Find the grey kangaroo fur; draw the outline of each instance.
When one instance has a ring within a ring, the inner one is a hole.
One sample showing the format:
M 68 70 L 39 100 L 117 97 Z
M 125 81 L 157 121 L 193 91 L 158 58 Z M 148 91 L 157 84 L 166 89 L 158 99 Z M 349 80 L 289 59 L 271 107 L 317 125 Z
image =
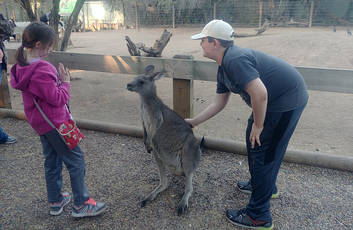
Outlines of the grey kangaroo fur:
M 136 77 L 133 81 L 127 84 L 127 90 L 136 92 L 140 95 L 141 103 L 141 115 L 144 134 L 143 138 L 147 152 L 152 152 L 158 166 L 160 179 L 159 184 L 153 191 L 142 200 L 141 207 L 144 207 L 148 201 L 154 200 L 157 195 L 168 187 L 167 169 L 177 175 L 185 175 L 185 191 L 183 196 L 177 207 L 178 215 L 184 214 L 188 207 L 188 201 L 193 190 L 192 181 L 193 173 L 199 164 L 201 151 L 200 145 L 203 141 L 199 142 L 194 135 L 190 125 L 181 117 L 175 112 L 166 106 L 156 94 L 156 87 L 154 82 L 166 74 L 159 72 L 154 72 L 154 65 L 145 66 L 145 73 Z

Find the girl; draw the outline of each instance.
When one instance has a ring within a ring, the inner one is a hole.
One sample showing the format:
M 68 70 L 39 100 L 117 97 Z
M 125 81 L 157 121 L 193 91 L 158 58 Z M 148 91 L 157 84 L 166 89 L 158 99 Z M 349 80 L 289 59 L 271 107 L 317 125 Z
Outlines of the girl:
M 62 184 L 62 163 L 63 161 L 69 171 L 74 201 L 72 216 L 77 217 L 95 216 L 105 211 L 106 207 L 105 203 L 101 202 L 95 202 L 89 195 L 84 181 L 85 173 L 85 165 L 84 156 L 79 146 L 71 150 L 67 146 L 62 140 L 57 131 L 50 126 L 40 113 L 33 100 L 35 100 L 48 118 L 56 127 L 69 119 L 70 115 L 67 106 L 70 96 L 70 77 L 67 69 L 59 62 L 58 74 L 53 65 L 43 59 L 50 53 L 56 37 L 52 28 L 41 22 L 33 22 L 24 29 L 22 40 L 22 44 L 16 53 L 16 63 L 11 69 L 11 83 L 12 87 L 22 91 L 24 110 L 28 121 L 34 130 L 39 134 L 43 149 L 46 184 L 50 213 L 52 215 L 59 215 L 70 201 L 71 198 L 68 192 L 61 192 Z

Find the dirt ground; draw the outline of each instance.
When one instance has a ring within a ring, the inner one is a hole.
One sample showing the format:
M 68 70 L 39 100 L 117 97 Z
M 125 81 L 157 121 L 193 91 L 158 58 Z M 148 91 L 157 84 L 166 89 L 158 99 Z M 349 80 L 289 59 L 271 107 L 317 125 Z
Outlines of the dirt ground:
M 261 36 L 248 38 L 236 38 L 235 43 L 240 46 L 257 49 L 284 59 L 293 65 L 311 67 L 353 69 L 353 58 L 352 51 L 353 37 L 346 34 L 346 28 L 337 28 L 337 32 L 333 32 L 331 27 L 315 27 L 313 28 L 271 28 Z M 314 91 L 310 91 L 310 99 L 306 109 L 291 141 L 289 149 L 305 150 L 336 154 L 353 156 L 352 140 L 353 136 L 353 94 L 345 94 Z M 130 81 L 132 76 L 95 72 L 73 71 L 73 77 L 81 80 L 72 81 L 71 100 L 71 106 L 74 116 L 87 119 L 123 123 L 131 125 L 140 125 L 139 109 L 139 99 L 137 95 L 126 90 L 126 84 Z M 73 47 L 67 51 L 72 52 L 129 56 L 125 40 L 126 34 L 135 42 L 143 42 L 150 47 L 162 32 L 163 28 L 146 28 L 138 30 L 123 30 L 77 33 L 72 33 Z M 244 133 L 250 111 L 237 95 L 232 95 L 229 105 L 218 115 L 195 129 L 196 134 L 228 139 L 244 142 Z M 193 55 L 195 59 L 208 60 L 202 56 L 202 50 L 198 41 L 191 40 L 190 36 L 201 31 L 201 28 L 178 28 L 169 29 L 173 34 L 169 43 L 163 52 L 163 57 L 171 57 L 177 54 L 186 54 Z M 198 113 L 212 101 L 216 86 L 215 82 L 195 81 L 194 86 L 194 114 Z M 157 85 L 159 94 L 166 104 L 172 107 L 172 81 L 168 79 L 161 79 Z M 22 109 L 21 96 L 17 91 L 11 91 L 14 109 Z M 235 31 L 241 33 L 254 33 L 254 28 L 240 28 Z M 7 47 L 14 48 L 18 47 L 18 43 L 9 43 Z
M 224 214 L 227 209 L 241 209 L 247 204 L 249 196 L 238 191 L 235 187 L 236 180 L 249 178 L 246 157 L 238 154 L 211 151 L 207 150 L 202 155 L 200 165 L 196 171 L 193 180 L 194 191 L 189 201 L 189 212 L 178 218 L 176 207 L 183 194 L 184 186 L 183 178 L 169 175 L 170 186 L 152 202 L 141 208 L 138 202 L 158 184 L 158 171 L 152 155 L 145 152 L 142 139 L 93 131 L 82 130 L 86 137 L 81 146 L 85 153 L 86 169 L 86 183 L 92 197 L 97 200 L 107 202 L 108 208 L 107 212 L 101 216 L 93 218 L 75 219 L 71 216 L 71 202 L 60 216 L 55 217 L 49 216 L 46 194 L 42 151 L 39 138 L 25 121 L 7 118 L 0 120 L 0 125 L 18 138 L 18 143 L 10 146 L 0 146 L 0 230 L 101 230 L 158 230 L 162 229 L 171 230 L 224 230 L 239 229 L 227 221 Z M 280 197 L 271 201 L 272 215 L 276 230 L 292 230 L 296 229 L 307 230 L 330 230 L 334 229 L 347 230 L 353 229 L 353 212 L 352 208 L 353 192 L 353 173 L 288 163 L 283 163 L 277 181 Z M 66 168 L 62 171 L 64 176 L 63 190 L 71 192 L 69 178 Z
M 170 176 L 170 187 L 153 202 L 141 209 L 138 204 L 142 197 L 153 189 L 158 183 L 158 173 L 152 156 L 146 153 L 141 139 L 119 135 L 83 130 L 86 137 L 82 144 L 85 155 L 87 169 L 86 176 L 87 185 L 93 198 L 107 202 L 109 207 L 106 213 L 100 217 L 76 220 L 71 217 L 71 204 L 66 207 L 62 215 L 55 217 L 49 217 L 45 186 L 42 151 L 38 137 L 25 121 L 7 118 L 0 118 L 0 124 L 3 129 L 18 138 L 18 143 L 10 146 L 0 146 L 0 229 L 27 229 L 31 230 L 64 229 L 200 229 L 238 229 L 226 221 L 224 214 L 226 209 L 245 207 L 249 197 L 236 190 L 235 181 L 249 178 L 246 157 L 237 154 L 212 151 L 206 151 L 202 156 L 200 165 L 194 178 L 194 192 L 190 200 L 190 211 L 184 216 L 176 217 L 176 206 L 183 193 L 183 178 Z M 353 213 L 351 205 L 353 198 L 352 172 L 346 172 L 294 164 L 284 163 L 280 171 L 277 183 L 280 191 L 280 198 L 271 201 L 273 220 L 277 230 L 308 229 L 341 229 L 348 230 L 353 229 Z M 330 28 L 272 28 L 260 37 L 236 39 L 236 44 L 245 47 L 255 48 L 280 57 L 294 65 L 353 69 L 353 57 L 351 51 L 353 37 L 348 37 L 342 27 L 334 34 Z M 294 149 L 325 152 L 353 156 L 352 144 L 353 132 L 353 95 L 310 91 L 310 101 L 291 142 L 289 148 Z M 126 83 L 130 81 L 132 76 L 80 71 L 73 71 L 71 106 L 74 117 L 95 120 L 107 121 L 140 126 L 138 95 L 125 90 Z M 73 33 L 72 38 L 74 46 L 69 52 L 123 55 L 129 55 L 125 43 L 124 36 L 128 34 L 133 41 L 143 41 L 150 46 L 160 35 L 163 29 L 141 29 L 138 33 L 134 30 Z M 246 122 L 250 111 L 237 96 L 232 96 L 230 103 L 224 111 L 195 130 L 196 134 L 231 139 L 243 142 Z M 199 32 L 202 28 L 179 28 L 172 30 L 173 36 L 164 53 L 164 57 L 171 57 L 176 54 L 191 54 L 197 59 L 203 59 L 199 42 L 190 40 L 190 35 Z M 196 81 L 194 93 L 195 113 L 199 112 L 211 102 L 215 91 L 215 82 Z M 172 83 L 170 79 L 161 79 L 157 84 L 159 94 L 168 106 L 172 105 Z M 14 109 L 23 109 L 20 92 L 10 90 Z M 68 174 L 64 169 L 64 190 L 71 192 Z M 252 32 L 253 29 L 240 28 L 239 32 Z M 11 42 L 7 47 L 14 48 L 19 45 Z

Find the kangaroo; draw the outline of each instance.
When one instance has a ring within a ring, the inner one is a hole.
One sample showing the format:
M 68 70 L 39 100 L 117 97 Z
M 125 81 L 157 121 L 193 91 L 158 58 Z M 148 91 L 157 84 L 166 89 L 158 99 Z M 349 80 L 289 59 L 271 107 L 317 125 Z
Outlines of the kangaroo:
M 134 78 L 133 81 L 127 84 L 127 89 L 139 94 L 141 101 L 141 115 L 144 134 L 143 137 L 145 147 L 148 153 L 152 152 L 158 167 L 160 180 L 158 186 L 148 195 L 141 201 L 141 207 L 144 207 L 148 201 L 154 200 L 157 195 L 168 187 L 167 169 L 176 175 L 185 175 L 185 191 L 183 196 L 177 207 L 177 212 L 179 216 L 186 212 L 188 208 L 188 201 L 193 190 L 192 181 L 193 173 L 199 164 L 201 151 L 200 144 L 196 138 L 189 124 L 175 112 L 166 106 L 156 94 L 156 90 L 155 81 L 161 78 L 166 73 L 158 72 L 154 72 L 154 65 L 149 65 L 145 67 L 145 73 Z

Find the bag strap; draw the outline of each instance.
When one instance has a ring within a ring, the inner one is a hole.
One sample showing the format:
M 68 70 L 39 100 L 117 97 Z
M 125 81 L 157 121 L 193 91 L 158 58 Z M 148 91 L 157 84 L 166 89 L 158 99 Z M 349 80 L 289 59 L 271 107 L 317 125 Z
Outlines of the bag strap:
M 56 128 L 53 124 L 48 118 L 42 110 L 34 98 L 33 99 L 33 100 L 37 108 L 43 117 L 52 128 L 56 129 Z
M 60 137 L 65 144 L 66 142 L 66 140 L 65 139 L 59 131 L 48 118 L 42 110 L 34 98 L 33 99 L 33 100 L 37 108 L 43 117 L 51 127 L 57 131 Z

